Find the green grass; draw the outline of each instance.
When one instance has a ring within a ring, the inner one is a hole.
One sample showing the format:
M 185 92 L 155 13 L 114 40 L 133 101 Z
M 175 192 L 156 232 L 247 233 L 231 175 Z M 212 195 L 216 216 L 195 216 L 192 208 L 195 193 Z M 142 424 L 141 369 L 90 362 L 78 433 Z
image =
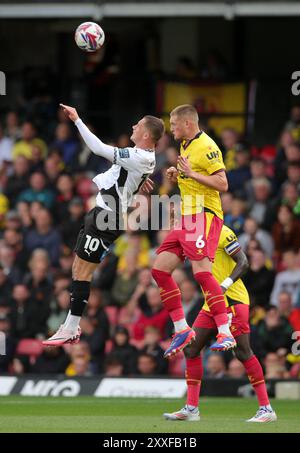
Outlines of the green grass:
M 257 409 L 256 399 L 226 398 L 202 398 L 200 408 L 202 421 L 190 423 L 165 421 L 162 417 L 163 412 L 170 412 L 181 408 L 184 404 L 184 400 L 138 399 L 110 399 L 90 397 L 78 397 L 74 398 L 54 397 L 43 398 L 35 397 L 7 396 L 9 397 L 0 397 L 0 432 L 15 433 L 33 432 L 38 433 L 42 432 L 49 433 L 59 432 L 72 433 L 112 433 L 116 432 L 125 433 L 166 433 L 245 432 L 253 433 L 276 432 L 283 433 L 300 432 L 300 401 L 274 400 L 272 404 L 278 415 L 278 422 L 266 424 L 246 424 L 244 420 L 253 416 Z

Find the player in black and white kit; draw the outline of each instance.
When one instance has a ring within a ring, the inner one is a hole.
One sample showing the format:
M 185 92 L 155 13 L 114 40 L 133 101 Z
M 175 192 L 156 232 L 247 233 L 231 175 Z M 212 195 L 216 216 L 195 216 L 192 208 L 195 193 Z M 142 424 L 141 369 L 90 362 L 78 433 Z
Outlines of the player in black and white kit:
M 122 232 L 122 215 L 126 214 L 128 208 L 131 204 L 134 196 L 143 185 L 147 185 L 147 178 L 153 173 L 155 166 L 155 145 L 164 133 L 164 122 L 158 118 L 149 115 L 144 117 L 134 125 L 131 139 L 136 147 L 118 148 L 105 144 L 91 132 L 78 116 L 76 109 L 66 105 L 60 104 L 64 111 L 75 124 L 87 146 L 96 154 L 112 162 L 111 168 L 104 173 L 98 175 L 93 179 L 99 190 L 96 200 L 96 206 L 86 215 L 84 223 L 79 233 L 75 250 L 76 254 L 72 269 L 72 282 L 70 311 L 65 322 L 54 335 L 42 344 L 47 345 L 58 346 L 68 343 L 75 343 L 79 341 L 81 331 L 79 325 L 81 317 L 88 300 L 93 272 L 102 259 L 109 251 L 109 247 Z M 105 222 L 101 221 L 105 218 Z

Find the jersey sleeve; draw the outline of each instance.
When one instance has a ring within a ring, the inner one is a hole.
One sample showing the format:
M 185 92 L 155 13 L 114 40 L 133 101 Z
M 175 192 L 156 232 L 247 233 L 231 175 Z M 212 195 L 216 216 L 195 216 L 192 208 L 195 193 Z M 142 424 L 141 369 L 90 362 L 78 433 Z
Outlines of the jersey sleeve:
M 230 256 L 232 256 L 241 250 L 241 246 L 234 232 L 230 230 L 224 232 L 224 234 L 222 242 L 222 246 L 225 252 Z
M 222 154 L 220 150 L 221 149 L 215 148 L 209 147 L 203 150 L 205 151 L 202 153 L 202 157 L 201 161 L 202 167 L 206 170 L 209 175 L 211 175 L 216 172 L 221 170 L 225 170 L 225 166 L 223 160 Z
M 114 147 L 106 144 L 101 141 L 98 137 L 94 135 L 82 121 L 79 117 L 75 122 L 76 127 L 77 127 L 79 132 L 83 139 L 86 144 L 94 154 L 103 157 L 112 162 L 113 162 L 114 158 Z

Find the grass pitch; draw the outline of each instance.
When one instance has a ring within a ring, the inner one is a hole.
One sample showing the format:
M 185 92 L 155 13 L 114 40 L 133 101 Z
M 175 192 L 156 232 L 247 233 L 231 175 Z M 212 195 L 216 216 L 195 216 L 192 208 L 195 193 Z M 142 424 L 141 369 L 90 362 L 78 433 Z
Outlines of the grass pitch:
M 245 420 L 253 416 L 257 409 L 257 403 L 255 399 L 230 398 L 202 398 L 200 407 L 201 417 L 200 422 L 175 422 L 165 421 L 162 417 L 162 412 L 171 412 L 184 406 L 184 400 L 139 399 L 82 397 L 47 397 L 43 398 L 35 397 L 7 396 L 9 397 L 0 397 L 0 433 L 7 433 L 149 433 L 238 433 L 288 433 L 295 432 L 300 433 L 300 401 L 274 400 L 271 403 L 276 411 L 278 418 L 277 422 L 266 424 L 260 424 L 246 423 Z

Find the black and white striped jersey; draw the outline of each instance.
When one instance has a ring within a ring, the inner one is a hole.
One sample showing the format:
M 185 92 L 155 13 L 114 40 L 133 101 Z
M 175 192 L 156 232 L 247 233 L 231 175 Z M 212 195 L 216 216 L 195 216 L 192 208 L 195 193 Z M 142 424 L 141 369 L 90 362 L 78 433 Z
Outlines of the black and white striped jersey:
M 96 205 L 104 209 L 112 210 L 104 200 L 103 195 L 110 195 L 114 197 L 117 204 L 121 199 L 122 212 L 126 212 L 128 207 L 131 205 L 134 196 L 138 191 L 143 182 L 153 173 L 155 166 L 155 154 L 154 150 L 148 150 L 135 147 L 121 148 L 115 147 L 105 144 L 88 129 L 81 119 L 77 119 L 75 123 L 83 139 L 87 145 L 94 153 L 107 159 L 113 164 L 109 170 L 96 176 L 93 179 L 99 190 L 96 200 Z

